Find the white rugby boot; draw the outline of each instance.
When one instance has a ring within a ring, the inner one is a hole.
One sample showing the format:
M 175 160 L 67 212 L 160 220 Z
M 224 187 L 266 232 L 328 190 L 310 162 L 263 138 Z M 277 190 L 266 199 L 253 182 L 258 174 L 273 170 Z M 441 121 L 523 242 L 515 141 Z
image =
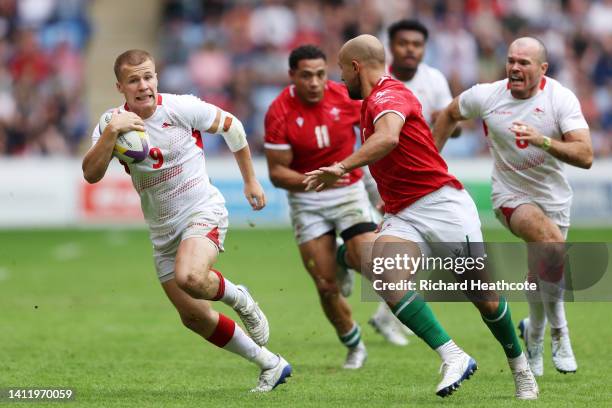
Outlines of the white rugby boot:
M 237 289 L 244 294 L 246 300 L 245 304 L 234 309 L 238 314 L 245 327 L 246 330 L 255 343 L 262 347 L 269 341 L 269 325 L 266 317 L 252 297 L 246 287 L 242 285 L 236 285 Z
M 529 365 L 534 376 L 542 376 L 544 371 L 543 356 L 543 339 L 538 342 L 532 340 L 529 336 L 529 318 L 526 318 L 520 321 L 518 328 L 520 332 L 520 336 L 524 341 L 527 358 Z
M 279 385 L 285 383 L 287 378 L 292 376 L 292 367 L 284 358 L 278 355 L 279 359 L 277 365 L 269 369 L 262 370 L 259 377 L 258 384 L 255 388 L 251 389 L 251 392 L 267 392 L 271 391 Z
M 539 390 L 535 377 L 530 368 L 526 357 L 523 352 L 519 357 L 509 360 L 509 363 L 515 384 L 515 397 L 522 400 L 534 400 L 538 398 Z
M 347 356 L 344 364 L 343 365 L 343 369 L 358 369 L 362 367 L 365 362 L 367 358 L 367 351 L 364 343 L 361 340 L 355 347 L 349 348 Z
M 465 352 L 461 351 L 462 352 L 451 360 L 443 362 L 440 369 L 442 376 L 441 382 L 437 385 L 436 392 L 437 395 L 443 398 L 450 395 L 459 388 L 462 382 L 469 379 L 474 374 L 477 369 L 476 361 Z
M 405 327 L 398 320 L 385 302 L 380 302 L 376 311 L 369 320 L 368 323 L 370 325 L 390 343 L 399 346 L 406 346 L 409 342 L 399 327 Z
M 552 356 L 553 363 L 557 371 L 564 374 L 577 372 L 577 364 L 571 345 L 569 334 L 567 331 L 564 333 L 557 329 L 551 329 Z

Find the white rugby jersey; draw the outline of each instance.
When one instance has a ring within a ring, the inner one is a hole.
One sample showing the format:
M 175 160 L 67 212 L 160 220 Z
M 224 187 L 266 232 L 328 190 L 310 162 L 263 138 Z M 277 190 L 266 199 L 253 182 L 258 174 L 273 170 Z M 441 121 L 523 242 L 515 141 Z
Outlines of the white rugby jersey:
M 422 113 L 429 126 L 432 127 L 432 113 L 446 108 L 452 100 L 452 96 L 450 90 L 448 82 L 444 76 L 439 70 L 424 63 L 420 63 L 414 76 L 411 80 L 402 82 L 417 98 L 422 106 Z
M 488 84 L 478 84 L 463 92 L 459 97 L 459 107 L 462 116 L 466 118 L 481 117 L 483 121 L 488 144 L 495 164 L 492 176 L 493 197 L 508 193 L 529 198 L 547 210 L 553 211 L 566 208 L 571 204 L 572 192 L 563 170 L 565 164 L 540 148 L 516 140 L 516 134 L 510 131 L 513 122 L 519 120 L 535 128 L 542 134 L 551 138 L 561 140 L 564 133 L 578 129 L 589 129 L 581 110 L 579 102 L 573 93 L 554 79 L 543 77 L 537 94 L 528 99 L 517 99 L 512 96 L 506 79 Z
M 203 150 L 202 133 L 211 127 L 216 115 L 217 107 L 207 103 L 192 95 L 158 94 L 157 108 L 154 114 L 144 121 L 149 140 L 149 154 L 143 162 L 127 165 L 134 187 L 140 196 L 142 211 L 153 235 L 172 234 L 178 223 L 211 205 L 223 204 L 224 200 L 216 188 L 210 184 L 209 177 L 205 168 L 205 160 Z M 92 133 L 93 145 L 97 142 L 100 136 L 100 129 L 97 125 Z M 129 110 L 126 104 L 118 109 L 122 111 Z

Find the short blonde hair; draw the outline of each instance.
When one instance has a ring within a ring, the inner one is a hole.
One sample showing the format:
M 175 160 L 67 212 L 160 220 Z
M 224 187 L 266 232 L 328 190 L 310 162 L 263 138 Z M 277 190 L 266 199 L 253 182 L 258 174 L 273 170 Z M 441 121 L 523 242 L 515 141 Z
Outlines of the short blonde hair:
M 146 51 L 138 49 L 132 49 L 124 52 L 117 57 L 114 64 L 114 72 L 116 77 L 119 82 L 121 70 L 124 65 L 133 65 L 131 66 L 139 65 L 143 63 L 148 60 L 152 61 L 154 63 L 153 57 Z

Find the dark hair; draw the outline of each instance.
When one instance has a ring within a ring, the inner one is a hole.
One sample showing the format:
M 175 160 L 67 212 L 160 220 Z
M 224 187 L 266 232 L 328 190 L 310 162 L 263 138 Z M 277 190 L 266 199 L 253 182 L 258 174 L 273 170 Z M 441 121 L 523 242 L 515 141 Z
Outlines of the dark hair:
M 422 23 L 417 20 L 409 20 L 405 19 L 396 22 L 391 25 L 388 29 L 388 33 L 389 41 L 393 41 L 394 38 L 398 31 L 416 31 L 422 33 L 426 42 L 428 38 L 428 31 L 426 27 Z
M 297 68 L 299 61 L 306 59 L 322 59 L 326 62 L 326 55 L 321 49 L 314 45 L 303 45 L 292 50 L 289 57 L 289 68 L 292 70 L 298 69 Z
M 148 60 L 154 62 L 153 58 L 147 51 L 136 49 L 132 49 L 124 52 L 117 57 L 114 64 L 114 72 L 116 77 L 119 82 L 121 70 L 124 65 L 133 65 L 131 66 L 139 65 L 143 63 Z

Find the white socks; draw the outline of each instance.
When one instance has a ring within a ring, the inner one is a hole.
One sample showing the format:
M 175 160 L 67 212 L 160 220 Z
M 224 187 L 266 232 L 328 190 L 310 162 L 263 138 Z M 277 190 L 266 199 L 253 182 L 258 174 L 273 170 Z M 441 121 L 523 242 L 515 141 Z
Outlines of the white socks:
M 563 295 L 564 290 L 561 283 L 552 283 L 539 280 L 537 291 L 525 291 L 529 305 L 529 334 L 530 340 L 538 342 L 542 340 L 544 336 L 545 327 L 547 320 L 552 329 L 560 330 L 562 333 L 567 331 L 567 323 L 564 306 Z
M 272 353 L 264 347 L 259 346 L 243 331 L 241 327 L 236 324 L 234 328 L 234 332 L 232 337 L 227 344 L 223 347 L 224 349 L 239 355 L 248 360 L 258 365 L 262 369 L 266 369 L 274 367 L 278 362 L 278 356 Z
M 529 368 L 528 362 L 524 352 L 522 354 L 515 358 L 508 359 L 508 362 L 512 372 L 517 372 L 525 370 Z
M 219 281 L 219 285 L 218 290 L 216 296 L 211 300 L 216 301 L 221 301 L 231 307 L 235 309 L 240 308 L 245 306 L 247 301 L 245 294 L 241 291 L 229 280 L 223 277 L 223 275 L 218 270 L 211 269 L 211 273 L 212 272 L 218 275 Z
M 463 353 L 462 349 L 461 349 L 455 344 L 453 340 L 450 340 L 444 344 L 436 349 L 435 350 L 439 355 L 444 362 L 448 362 L 452 360 Z

